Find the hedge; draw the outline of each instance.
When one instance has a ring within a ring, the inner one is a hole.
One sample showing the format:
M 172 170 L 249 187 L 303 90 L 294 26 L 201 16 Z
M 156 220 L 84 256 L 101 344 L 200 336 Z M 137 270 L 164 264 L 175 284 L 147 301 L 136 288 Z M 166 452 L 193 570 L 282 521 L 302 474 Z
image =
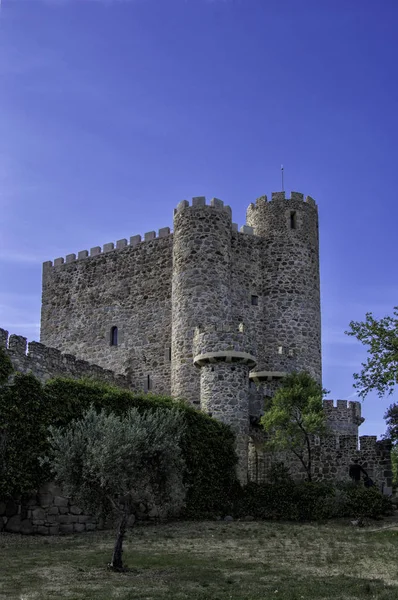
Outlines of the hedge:
M 61 427 L 80 417 L 91 404 L 98 409 L 104 408 L 117 414 L 123 414 L 133 406 L 144 411 L 157 408 L 167 410 L 178 405 L 184 412 L 187 426 L 182 445 L 186 465 L 185 482 L 187 489 L 186 517 L 199 518 L 219 513 L 229 506 L 233 492 L 238 485 L 235 472 L 237 459 L 234 448 L 234 435 L 228 427 L 182 402 L 178 402 L 168 397 L 134 393 L 90 380 L 76 380 L 56 378 L 43 385 L 32 375 L 16 374 L 12 384 L 0 388 L 0 497 L 26 493 L 35 489 L 50 476 L 47 468 L 40 466 L 38 458 L 47 452 L 47 428 L 50 424 Z M 1 439 L 6 440 L 6 451 L 1 451 Z

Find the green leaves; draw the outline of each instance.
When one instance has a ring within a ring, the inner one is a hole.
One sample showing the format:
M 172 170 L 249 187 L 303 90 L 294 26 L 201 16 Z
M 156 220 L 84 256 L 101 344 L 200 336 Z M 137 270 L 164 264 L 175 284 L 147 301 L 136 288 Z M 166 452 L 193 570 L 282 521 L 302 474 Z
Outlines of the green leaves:
M 261 419 L 261 423 L 268 435 L 268 447 L 277 450 L 291 450 L 305 467 L 309 481 L 312 475 L 311 436 L 316 435 L 320 436 L 326 433 L 325 415 L 323 409 L 322 400 L 325 390 L 307 372 L 296 372 L 285 377 L 271 401 L 270 406 Z
M 350 330 L 346 334 L 357 338 L 363 345 L 368 347 L 367 351 L 370 355 L 366 363 L 362 363 L 362 371 L 354 375 L 355 382 L 354 386 L 359 392 L 359 396 L 363 398 L 374 389 L 380 397 L 392 394 L 398 382 L 398 306 L 393 309 L 393 316 L 387 316 L 378 320 L 373 317 L 372 313 L 366 313 L 364 322 L 356 321 L 350 321 Z

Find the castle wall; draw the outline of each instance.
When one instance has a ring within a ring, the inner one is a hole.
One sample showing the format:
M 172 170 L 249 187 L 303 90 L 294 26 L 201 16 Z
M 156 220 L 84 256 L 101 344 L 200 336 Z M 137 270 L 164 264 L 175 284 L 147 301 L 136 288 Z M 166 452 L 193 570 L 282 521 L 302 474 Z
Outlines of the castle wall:
M 388 494 L 392 492 L 391 447 L 391 442 L 387 440 L 378 441 L 376 436 L 358 436 L 358 426 L 363 422 L 360 403 L 338 400 L 335 406 L 333 400 L 324 400 L 323 404 L 328 427 L 330 433 L 320 439 L 313 436 L 312 443 L 313 479 L 317 481 L 349 482 L 349 467 L 354 459 L 358 459 L 360 463 L 379 489 Z M 288 468 L 291 475 L 295 481 L 305 481 L 307 477 L 306 471 L 298 458 L 290 451 L 272 451 L 266 448 L 267 435 L 261 428 L 252 427 L 250 431 L 249 456 L 249 480 L 259 482 L 267 481 L 269 471 L 273 465 L 281 462 Z
M 30 372 L 43 382 L 53 377 L 58 376 L 77 378 L 91 378 L 123 388 L 130 388 L 129 378 L 85 361 L 76 359 L 73 355 L 63 354 L 55 348 L 47 347 L 40 343 L 36 342 L 31 342 L 27 343 L 27 339 L 21 336 L 13 335 L 9 335 L 6 330 L 0 328 L 0 347 L 4 349 L 11 360 L 13 366 L 16 371 L 26 374 Z
M 131 237 L 129 246 L 126 240 L 120 240 L 114 249 L 112 244 L 107 244 L 102 248 L 92 248 L 89 257 L 87 251 L 79 252 L 77 261 L 75 255 L 69 255 L 65 262 L 61 258 L 44 264 L 41 331 L 41 342 L 118 373 L 130 376 L 132 389 L 139 391 L 149 389 L 155 393 L 170 394 L 171 322 L 171 291 L 173 238 L 168 228 L 164 228 L 155 239 L 155 232 L 145 233 L 145 242 L 138 236 Z M 111 345 L 111 327 L 118 327 L 118 345 Z

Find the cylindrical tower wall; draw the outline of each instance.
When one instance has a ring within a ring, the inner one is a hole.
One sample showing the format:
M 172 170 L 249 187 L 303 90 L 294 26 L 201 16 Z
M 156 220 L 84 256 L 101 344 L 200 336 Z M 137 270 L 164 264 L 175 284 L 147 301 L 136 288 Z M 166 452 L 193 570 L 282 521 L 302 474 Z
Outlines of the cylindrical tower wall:
M 230 426 L 236 436 L 236 450 L 238 457 L 238 464 L 237 475 L 242 483 L 247 483 L 248 470 L 249 402 L 249 372 L 255 365 L 254 349 L 244 329 L 243 323 L 227 323 L 197 328 L 194 337 L 194 364 L 202 370 L 200 375 L 201 405 L 202 410 L 218 420 Z
M 172 355 L 171 388 L 173 396 L 198 404 L 200 399 L 200 387 L 199 374 L 193 365 L 193 340 L 194 328 L 199 325 L 222 322 L 228 319 L 230 311 L 231 247 L 232 218 L 230 207 L 224 207 L 222 201 L 213 198 L 210 206 L 205 206 L 205 198 L 195 198 L 191 207 L 185 200 L 177 207 L 174 219 L 172 300 Z
M 259 198 L 256 203 L 250 205 L 247 211 L 247 224 L 253 227 L 255 234 L 262 237 L 264 241 L 264 257 L 262 279 L 264 338 L 263 350 L 258 355 L 257 372 L 267 374 L 306 370 L 319 381 L 321 381 L 321 336 L 318 213 L 314 200 L 308 197 L 305 201 L 302 194 L 292 192 L 290 199 L 285 199 L 285 193 L 272 194 L 272 199 L 269 203 L 265 197 Z

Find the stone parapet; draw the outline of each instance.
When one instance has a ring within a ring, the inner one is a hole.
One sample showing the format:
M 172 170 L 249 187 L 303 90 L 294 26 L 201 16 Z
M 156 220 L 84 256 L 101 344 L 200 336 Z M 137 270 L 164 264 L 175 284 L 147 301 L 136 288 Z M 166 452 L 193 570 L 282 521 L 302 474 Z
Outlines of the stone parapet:
M 5 329 L 0 329 L 0 346 L 5 350 L 11 361 L 15 370 L 22 373 L 32 373 L 42 381 L 45 381 L 56 376 L 70 377 L 75 379 L 84 378 L 90 378 L 124 388 L 130 388 L 130 382 L 127 376 L 122 375 L 83 360 L 78 359 L 70 354 L 63 354 L 58 350 L 37 342 L 28 342 L 24 336 L 10 335 Z
M 196 366 L 200 367 L 207 363 L 223 362 L 232 363 L 242 362 L 252 368 L 255 366 L 256 362 L 254 345 L 244 327 L 243 323 L 225 323 L 223 324 L 213 324 L 202 327 L 197 327 L 195 330 L 193 344 L 193 359 Z

